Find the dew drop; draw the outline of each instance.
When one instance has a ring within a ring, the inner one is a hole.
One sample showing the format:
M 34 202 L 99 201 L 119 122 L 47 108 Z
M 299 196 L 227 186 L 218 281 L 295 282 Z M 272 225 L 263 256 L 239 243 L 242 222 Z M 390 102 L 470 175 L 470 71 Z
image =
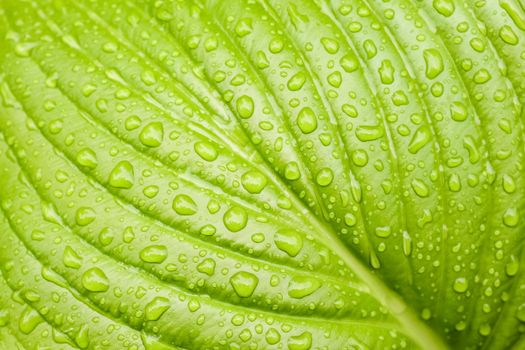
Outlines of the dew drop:
M 92 208 L 88 207 L 80 207 L 76 212 L 75 220 L 78 225 L 81 226 L 85 226 L 91 223 L 95 220 L 96 216 L 95 212 Z
M 144 127 L 140 133 L 139 138 L 142 144 L 148 147 L 158 147 L 162 143 L 164 135 L 164 130 L 162 122 L 153 122 L 148 124 Z
M 77 153 L 76 158 L 78 164 L 89 169 L 94 169 L 98 164 L 97 158 L 95 153 L 92 149 L 88 148 L 84 148 Z
M 274 241 L 277 247 L 281 250 L 288 254 L 289 256 L 294 257 L 299 253 L 303 246 L 303 241 L 301 236 L 295 230 L 289 229 L 281 229 L 277 231 L 274 237 Z
M 197 266 L 197 270 L 202 273 L 207 274 L 205 275 L 212 276 L 215 272 L 216 263 L 213 259 L 209 258 L 208 258 L 204 260 L 198 265 Z
M 291 350 L 308 350 L 311 348 L 312 344 L 312 336 L 310 332 L 303 332 L 302 334 L 295 336 L 291 336 L 288 341 L 288 349 Z
M 256 194 L 260 193 L 264 189 L 267 184 L 267 178 L 263 174 L 259 172 L 254 170 L 250 170 L 242 175 L 241 182 L 243 186 L 249 193 Z
M 464 293 L 467 291 L 468 287 L 468 281 L 463 277 L 458 277 L 454 282 L 453 287 L 454 291 L 455 291 L 458 293 Z
M 144 313 L 146 321 L 155 321 L 159 319 L 170 307 L 170 300 L 164 297 L 155 297 L 151 302 L 146 305 L 145 309 L 145 313 Z
M 151 245 L 141 250 L 140 255 L 140 259 L 145 262 L 148 263 L 161 263 L 166 259 L 168 254 L 167 247 L 163 245 Z
M 304 107 L 299 113 L 297 119 L 297 124 L 301 131 L 305 134 L 307 134 L 311 133 L 317 129 L 317 118 L 313 111 L 310 107 Z
M 438 76 L 443 72 L 444 68 L 443 61 L 442 57 L 440 53 L 437 49 L 428 49 L 423 52 L 426 68 L 425 73 L 427 78 L 432 79 L 436 78 Z
M 238 112 L 240 117 L 244 119 L 248 119 L 249 118 L 253 115 L 254 111 L 254 104 L 253 100 L 250 96 L 244 95 L 243 95 L 237 99 L 236 106 Z
M 323 168 L 317 173 L 316 177 L 316 181 L 319 186 L 324 187 L 328 186 L 332 183 L 334 175 L 333 174 L 332 170 L 328 168 Z
M 235 292 L 239 297 L 246 298 L 251 296 L 257 286 L 259 281 L 257 277 L 251 273 L 242 271 L 236 273 L 230 278 L 230 282 Z
M 190 196 L 183 194 L 178 194 L 174 199 L 172 205 L 173 210 L 178 214 L 187 216 L 188 215 L 192 215 L 196 213 L 198 208 L 196 203 L 195 202 Z
M 233 206 L 225 212 L 223 219 L 224 224 L 229 231 L 233 232 L 237 232 L 241 230 L 247 226 L 248 216 L 246 211 L 243 207 Z
M 428 126 L 424 125 L 424 126 L 419 127 L 414 134 L 409 144 L 409 145 L 408 149 L 410 153 L 415 154 L 420 150 L 429 142 L 431 138 L 431 134 L 430 130 Z
M 128 189 L 132 187 L 134 180 L 134 171 L 133 167 L 130 162 L 126 161 L 121 161 L 114 167 L 110 174 L 109 179 L 109 185 L 116 188 Z
M 287 163 L 284 173 L 285 178 L 290 181 L 297 180 L 301 177 L 301 175 L 298 164 L 296 162 L 292 161 L 292 162 Z
M 321 282 L 317 279 L 311 277 L 305 276 L 295 276 L 290 280 L 288 288 L 288 295 L 293 298 L 299 299 L 303 298 L 312 294 L 316 291 L 321 287 Z
M 194 148 L 195 151 L 202 159 L 210 162 L 216 160 L 218 156 L 218 153 L 216 149 L 211 143 L 202 141 L 203 142 L 199 142 L 195 143 Z
M 109 281 L 107 277 L 103 271 L 99 268 L 93 267 L 84 272 L 82 276 L 82 284 L 86 290 L 93 292 L 104 292 L 108 290 L 109 286 Z
M 82 263 L 82 259 L 70 246 L 66 246 L 64 250 L 63 257 L 63 262 L 65 266 L 70 268 L 77 269 L 81 267 Z
M 305 83 L 306 81 L 306 74 L 303 72 L 298 72 L 290 78 L 287 84 L 287 86 L 290 91 L 297 91 L 301 89 Z
M 508 208 L 503 215 L 503 222 L 506 226 L 510 227 L 514 227 L 518 225 L 519 221 L 519 214 L 516 208 L 512 207 L 513 208 Z

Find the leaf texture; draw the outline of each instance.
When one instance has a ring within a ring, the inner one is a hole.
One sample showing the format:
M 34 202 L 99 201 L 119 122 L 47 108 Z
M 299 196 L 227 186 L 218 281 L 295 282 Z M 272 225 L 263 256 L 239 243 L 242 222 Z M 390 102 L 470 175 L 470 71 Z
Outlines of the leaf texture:
M 0 0 L 0 349 L 290 349 L 525 349 L 525 275 L 522 271 L 524 226 L 525 4 L 522 0 L 477 1 L 441 0 L 125 0 Z

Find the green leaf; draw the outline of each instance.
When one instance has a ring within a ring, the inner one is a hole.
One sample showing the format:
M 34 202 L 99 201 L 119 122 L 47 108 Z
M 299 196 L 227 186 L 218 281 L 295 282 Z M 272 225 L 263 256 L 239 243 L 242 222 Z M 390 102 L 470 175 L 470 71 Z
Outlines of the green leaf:
M 524 139 L 525 69 L 525 5 L 522 0 L 481 1 L 437 0 L 157 0 L 104 1 L 100 0 L 0 0 L 0 348 L 5 349 L 421 349 L 525 349 L 525 275 L 522 269 L 525 207 Z

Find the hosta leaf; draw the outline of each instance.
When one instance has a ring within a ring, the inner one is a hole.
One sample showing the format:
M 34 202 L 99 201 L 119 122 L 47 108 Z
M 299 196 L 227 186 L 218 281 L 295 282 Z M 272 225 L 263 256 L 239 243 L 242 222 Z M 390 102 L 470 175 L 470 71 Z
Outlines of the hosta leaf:
M 481 1 L 437 0 L 127 0 L 0 0 L 0 349 L 24 349 L 525 349 L 525 275 L 522 271 L 524 204 L 525 5 L 522 0 Z

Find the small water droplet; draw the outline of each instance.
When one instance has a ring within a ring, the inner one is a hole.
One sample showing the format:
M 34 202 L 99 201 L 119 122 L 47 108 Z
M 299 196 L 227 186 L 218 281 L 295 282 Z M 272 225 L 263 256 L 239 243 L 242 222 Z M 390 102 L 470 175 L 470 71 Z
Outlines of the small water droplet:
M 153 122 L 148 124 L 144 127 L 140 133 L 139 138 L 142 144 L 148 147 L 158 147 L 162 143 L 164 135 L 164 130 L 162 122 Z
M 311 277 L 305 276 L 295 276 L 289 281 L 288 292 L 289 296 L 293 298 L 299 299 L 303 298 L 312 294 L 316 291 L 321 287 L 321 282 L 317 279 Z
M 164 261 L 167 257 L 168 254 L 167 247 L 163 245 L 151 245 L 141 250 L 140 255 L 140 259 L 148 263 L 160 263 Z
M 145 313 L 144 313 L 146 321 L 155 321 L 159 319 L 170 307 L 170 300 L 166 298 L 162 297 L 155 297 L 151 302 L 146 305 L 145 309 Z
M 277 247 L 289 255 L 295 257 L 299 253 L 303 246 L 303 242 L 302 238 L 299 233 L 294 230 L 290 229 L 281 229 L 277 231 L 274 237 L 274 241 Z
M 300 129 L 304 134 L 308 134 L 311 133 L 317 129 L 317 118 L 315 114 L 311 108 L 309 107 L 304 107 L 299 113 L 297 117 L 297 124 Z
M 172 207 L 178 215 L 192 215 L 196 213 L 198 209 L 197 205 L 193 199 L 189 196 L 184 194 L 178 194 L 174 199 L 172 205 Z
M 459 277 L 455 279 L 453 286 L 454 291 L 455 291 L 458 293 L 465 293 L 467 290 L 469 285 L 467 280 L 463 277 Z
M 84 272 L 82 276 L 82 284 L 86 290 L 93 292 L 106 292 L 109 288 L 109 281 L 107 277 L 103 271 L 99 268 L 93 267 Z
M 109 185 L 116 188 L 128 189 L 132 187 L 134 180 L 134 171 L 133 167 L 130 162 L 126 161 L 121 161 L 114 167 L 110 174 L 109 179 Z
M 257 277 L 251 273 L 242 271 L 236 273 L 230 278 L 230 282 L 235 292 L 239 297 L 246 298 L 251 296 L 257 286 L 259 281 Z
M 254 170 L 250 170 L 242 175 L 241 182 L 243 186 L 249 193 L 256 194 L 260 193 L 264 189 L 267 184 L 267 178 L 263 174 L 259 172 Z
M 246 211 L 243 207 L 233 206 L 225 212 L 223 219 L 224 224 L 229 231 L 233 232 L 237 232 L 241 230 L 247 226 L 248 216 Z

